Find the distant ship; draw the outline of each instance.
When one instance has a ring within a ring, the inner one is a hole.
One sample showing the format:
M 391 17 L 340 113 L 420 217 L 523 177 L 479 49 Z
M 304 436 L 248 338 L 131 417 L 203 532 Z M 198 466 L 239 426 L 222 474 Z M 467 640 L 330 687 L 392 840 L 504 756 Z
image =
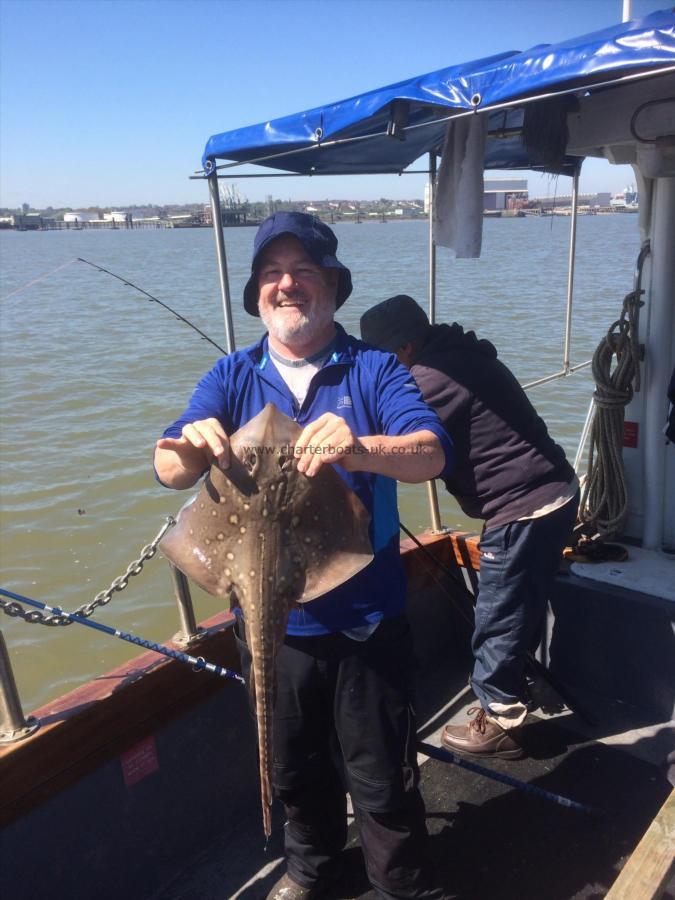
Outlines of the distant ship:
M 630 185 L 625 188 L 623 192 L 613 195 L 610 202 L 610 207 L 619 208 L 632 211 L 637 211 L 638 207 L 638 194 L 635 185 Z

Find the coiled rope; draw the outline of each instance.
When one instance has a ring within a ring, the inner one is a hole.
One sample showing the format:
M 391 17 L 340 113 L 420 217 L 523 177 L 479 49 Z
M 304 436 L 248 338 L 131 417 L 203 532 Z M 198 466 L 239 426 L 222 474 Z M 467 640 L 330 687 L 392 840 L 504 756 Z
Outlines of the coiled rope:
M 644 292 L 638 289 L 625 296 L 620 317 L 612 325 L 594 353 L 591 366 L 596 387 L 594 394 L 595 413 L 591 430 L 588 469 L 580 504 L 579 519 L 588 526 L 601 538 L 611 538 L 621 532 L 628 514 L 628 498 L 622 451 L 624 435 L 624 418 L 625 408 L 632 398 L 635 390 L 640 390 L 640 354 L 637 337 L 638 310 L 643 304 L 639 296 Z

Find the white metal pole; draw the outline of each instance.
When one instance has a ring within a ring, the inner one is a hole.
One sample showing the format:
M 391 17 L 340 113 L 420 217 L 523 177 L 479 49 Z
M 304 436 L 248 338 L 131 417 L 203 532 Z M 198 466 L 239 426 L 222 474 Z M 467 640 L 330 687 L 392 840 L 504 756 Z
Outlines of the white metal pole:
M 429 286 L 428 290 L 429 308 L 429 321 L 434 325 L 436 321 L 436 246 L 434 240 L 435 189 L 436 175 L 436 156 L 433 151 L 429 153 Z
M 572 314 L 574 279 L 576 244 L 578 201 L 579 179 L 580 167 L 575 173 L 573 177 L 572 201 L 568 269 L 566 317 L 563 359 L 563 369 L 567 375 L 570 368 L 570 351 L 572 327 Z
M 573 465 L 575 471 L 579 476 L 579 468 L 581 464 L 586 443 L 594 417 L 595 409 L 595 401 L 593 397 L 590 402 L 590 403 L 585 421 L 580 438 L 577 451 Z
M 209 188 L 213 229 L 216 245 L 217 262 L 223 307 L 227 352 L 232 353 L 235 347 L 234 331 L 231 308 L 231 303 L 225 246 L 222 225 L 222 217 L 217 173 L 213 172 L 207 179 Z
M 429 286 L 428 290 L 429 302 L 429 321 L 434 325 L 436 318 L 436 249 L 433 232 L 433 225 L 435 201 L 436 155 L 432 150 L 429 154 Z M 439 504 L 435 481 L 431 480 L 427 484 L 428 497 L 432 530 L 439 533 L 442 528 Z
M 644 523 L 643 546 L 648 549 L 660 549 L 663 541 L 665 504 L 672 503 L 672 498 L 666 498 L 666 454 L 667 448 L 663 431 L 668 409 L 666 390 L 671 374 L 675 324 L 673 313 L 675 273 L 675 178 L 658 178 L 655 183 L 652 210 L 651 249 L 651 283 L 648 298 L 648 330 L 645 343 L 645 365 L 644 470 L 647 475 L 644 479 Z

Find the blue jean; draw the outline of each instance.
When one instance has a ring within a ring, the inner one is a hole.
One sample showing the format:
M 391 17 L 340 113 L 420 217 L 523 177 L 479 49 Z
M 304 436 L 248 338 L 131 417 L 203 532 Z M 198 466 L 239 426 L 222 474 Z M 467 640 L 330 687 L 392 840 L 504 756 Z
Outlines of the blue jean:
M 539 642 L 547 605 L 563 549 L 571 533 L 576 517 L 579 500 L 578 496 L 548 515 L 524 521 L 516 521 L 484 531 L 479 545 L 480 565 L 472 647 L 475 661 L 471 682 L 473 689 L 483 708 L 490 713 L 490 703 L 511 704 L 526 704 L 528 699 L 525 678 L 525 660 L 528 651 L 534 651 Z

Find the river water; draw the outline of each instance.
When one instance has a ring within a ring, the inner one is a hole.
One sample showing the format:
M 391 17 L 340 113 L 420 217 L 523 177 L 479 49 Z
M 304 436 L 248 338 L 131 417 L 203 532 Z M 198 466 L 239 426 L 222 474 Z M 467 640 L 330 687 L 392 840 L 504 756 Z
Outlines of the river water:
M 1 586 L 69 610 L 75 608 L 109 585 L 157 532 L 167 514 L 176 512 L 188 495 L 163 490 L 154 480 L 151 463 L 154 439 L 181 412 L 197 379 L 215 362 L 219 352 L 165 310 L 109 276 L 76 261 L 23 291 L 14 290 L 79 256 L 111 269 L 173 306 L 221 345 L 225 344 L 211 229 L 179 230 L 0 232 L 2 275 L 0 325 L 2 465 L 0 483 L 2 505 Z M 438 251 L 438 321 L 458 321 L 496 343 L 501 357 L 524 383 L 560 370 L 563 347 L 569 219 L 531 218 L 486 220 L 482 259 L 456 261 L 443 248 Z M 572 363 L 586 361 L 619 312 L 624 295 L 630 290 L 639 243 L 636 215 L 616 215 L 579 218 Z M 1 617 L 25 712 L 134 656 L 137 648 L 81 627 L 47 628 Z M 358 334 L 359 315 L 372 304 L 400 291 L 426 300 L 427 228 L 424 222 L 336 224 L 341 258 L 352 270 L 355 292 L 337 315 L 348 331 Z M 96 616 L 100 621 L 160 642 L 179 629 L 168 567 L 158 556 Z M 592 391 L 589 369 L 572 377 L 534 389 L 529 396 L 572 460 Z M 260 336 L 259 321 L 246 315 L 239 300 L 248 272 L 254 228 L 226 230 L 237 345 L 242 346 Z M 404 486 L 399 489 L 402 522 L 419 532 L 429 525 L 425 488 Z M 480 524 L 465 518 L 450 497 L 440 495 L 444 525 L 477 530 Z M 193 589 L 199 619 L 216 612 L 216 600 Z

